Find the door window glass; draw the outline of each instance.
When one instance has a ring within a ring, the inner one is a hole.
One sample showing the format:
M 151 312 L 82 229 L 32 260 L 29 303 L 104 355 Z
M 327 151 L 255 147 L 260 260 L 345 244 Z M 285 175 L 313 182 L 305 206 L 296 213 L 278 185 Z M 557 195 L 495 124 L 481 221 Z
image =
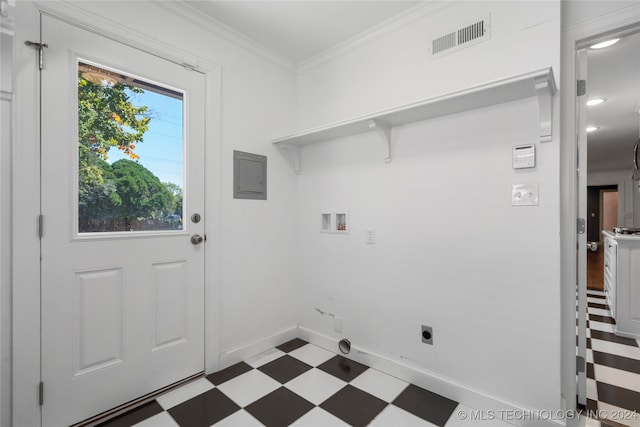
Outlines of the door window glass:
M 183 93 L 89 63 L 78 62 L 78 233 L 151 231 L 158 230 L 182 230 L 183 222 L 184 182 Z

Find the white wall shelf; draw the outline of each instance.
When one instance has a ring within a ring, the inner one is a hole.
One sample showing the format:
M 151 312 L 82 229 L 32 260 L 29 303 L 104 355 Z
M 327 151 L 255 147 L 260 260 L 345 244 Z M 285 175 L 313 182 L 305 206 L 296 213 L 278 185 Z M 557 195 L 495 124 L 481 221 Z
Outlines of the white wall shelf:
M 328 125 L 318 127 L 273 140 L 272 143 L 277 146 L 290 161 L 296 174 L 301 172 L 301 148 L 306 145 L 355 135 L 376 130 L 381 138 L 383 148 L 382 153 L 385 162 L 391 162 L 391 131 L 393 127 L 516 100 L 536 96 L 538 100 L 539 142 L 549 142 L 552 138 L 552 112 L 553 96 L 557 91 L 552 68 L 546 68 L 540 70 L 490 82 L 485 84 L 450 93 L 403 106 Z

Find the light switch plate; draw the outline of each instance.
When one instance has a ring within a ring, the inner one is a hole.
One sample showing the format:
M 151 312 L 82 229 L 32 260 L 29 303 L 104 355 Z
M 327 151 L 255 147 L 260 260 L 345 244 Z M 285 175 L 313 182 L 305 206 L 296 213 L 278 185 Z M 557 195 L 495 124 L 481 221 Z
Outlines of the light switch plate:
M 375 244 L 375 229 L 371 228 L 370 228 L 366 230 L 366 238 L 365 243 L 368 244 Z
M 531 183 L 527 184 L 516 184 L 512 185 L 512 206 L 535 206 L 539 205 L 539 196 L 538 183 Z

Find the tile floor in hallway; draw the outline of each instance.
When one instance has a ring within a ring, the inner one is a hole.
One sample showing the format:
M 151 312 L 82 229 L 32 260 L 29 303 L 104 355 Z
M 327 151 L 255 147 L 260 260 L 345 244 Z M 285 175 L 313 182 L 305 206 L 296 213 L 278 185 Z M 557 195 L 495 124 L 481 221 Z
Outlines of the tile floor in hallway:
M 103 424 L 104 427 L 133 426 L 143 427 L 185 426 L 192 427 L 221 426 L 350 426 L 441 426 L 452 427 L 467 426 L 504 427 L 510 425 L 498 420 L 463 420 L 459 413 L 471 414 L 471 409 L 456 402 L 301 340 L 296 339 L 223 370 L 192 382 L 161 396 L 142 407 Z
M 594 415 L 599 415 L 604 425 L 620 425 L 640 427 L 640 348 L 638 340 L 616 336 L 614 332 L 615 321 L 611 316 L 604 292 L 588 290 L 587 295 L 588 310 L 587 329 L 587 411 Z

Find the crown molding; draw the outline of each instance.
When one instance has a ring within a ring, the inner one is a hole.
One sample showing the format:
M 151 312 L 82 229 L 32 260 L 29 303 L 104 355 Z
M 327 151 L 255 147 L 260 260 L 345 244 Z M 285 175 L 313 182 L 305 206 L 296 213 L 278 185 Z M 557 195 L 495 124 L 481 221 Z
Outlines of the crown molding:
M 432 15 L 445 9 L 460 3 L 465 0 L 438 0 L 434 1 L 426 1 L 366 31 L 298 64 L 297 73 L 303 73 L 333 59 L 342 55 L 376 39 L 392 33 L 428 15 Z
M 160 8 L 185 21 L 193 24 L 213 35 L 220 37 L 293 73 L 300 74 L 342 55 L 364 44 L 383 36 L 394 32 L 424 17 L 438 12 L 465 0 L 446 0 L 426 1 L 356 36 L 309 59 L 297 64 L 218 20 L 212 17 L 204 16 L 202 12 L 183 0 L 163 1 L 157 1 L 147 0 L 154 6 Z M 10 15 L 9 19 L 2 17 L 2 33 L 13 34 L 14 23 Z M 78 13 L 81 9 L 71 3 L 73 2 L 62 1 L 54 3 L 73 10 Z M 44 6 L 51 3 L 40 0 L 34 0 L 44 9 L 50 9 Z M 61 10 L 57 6 L 54 10 Z
M 428 15 L 433 14 L 465 0 L 428 0 L 356 36 L 309 59 L 297 64 L 211 16 L 204 17 L 202 12 L 183 0 L 168 1 L 154 2 L 154 4 L 181 18 L 199 26 L 209 32 L 245 48 L 254 53 L 295 73 L 301 73 L 348 52 L 367 42 L 395 31 Z
M 225 39 L 284 68 L 292 72 L 296 73 L 296 64 L 241 33 L 218 20 L 210 16 L 205 17 L 202 12 L 183 0 L 176 0 L 172 1 L 167 1 L 153 2 L 153 4 L 185 20 L 194 24 L 210 33 Z

